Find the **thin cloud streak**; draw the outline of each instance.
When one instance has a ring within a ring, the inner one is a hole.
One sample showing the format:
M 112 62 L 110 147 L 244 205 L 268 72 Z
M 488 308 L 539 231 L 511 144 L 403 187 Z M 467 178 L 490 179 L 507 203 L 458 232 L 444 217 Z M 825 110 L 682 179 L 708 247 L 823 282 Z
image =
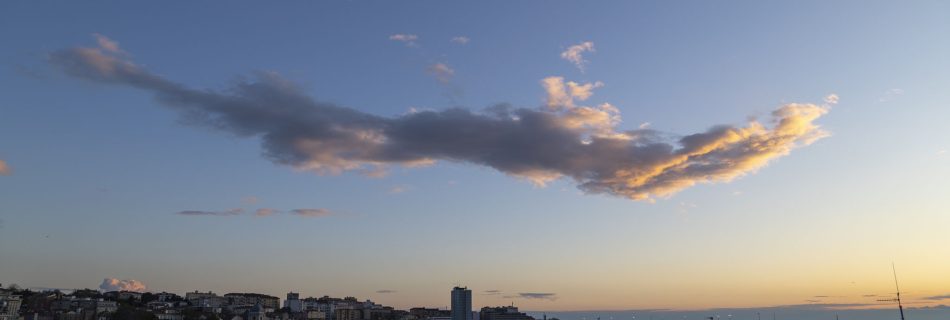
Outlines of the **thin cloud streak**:
M 221 211 L 212 211 L 190 210 L 180 211 L 175 214 L 186 216 L 234 216 L 242 214 L 244 210 L 239 208 L 234 208 L 236 209 L 232 209 Z
M 303 217 L 310 217 L 314 218 L 330 216 L 334 213 L 329 210 L 324 208 L 316 208 L 314 209 L 297 209 L 291 210 L 292 214 Z
M 389 40 L 406 43 L 405 44 L 408 46 L 415 46 L 416 42 L 419 38 L 417 35 L 413 34 L 394 34 L 390 36 L 389 35 Z
M 552 301 L 557 299 L 557 297 L 555 293 L 519 293 L 518 296 L 525 299 L 531 299 L 548 300 L 552 300 Z
M 279 212 L 275 209 L 267 208 L 260 208 L 255 211 L 255 216 L 261 217 L 265 217 L 273 215 L 278 213 Z
M 591 106 L 578 105 L 590 96 L 597 83 L 583 84 L 550 80 L 546 104 L 538 108 L 516 108 L 502 104 L 478 113 L 461 107 L 438 111 L 420 111 L 391 118 L 374 115 L 349 108 L 315 101 L 294 84 L 274 73 L 258 72 L 255 81 L 244 81 L 223 92 L 190 88 L 147 71 L 137 64 L 101 48 L 79 47 L 52 52 L 49 61 L 68 75 L 100 83 L 130 86 L 152 93 L 160 103 L 179 113 L 186 123 L 214 128 L 242 137 L 260 138 L 265 157 L 276 163 L 322 174 L 335 174 L 352 170 L 378 170 L 389 165 L 417 166 L 434 164 L 437 160 L 457 161 L 486 166 L 515 177 L 526 179 L 540 185 L 562 177 L 572 179 L 583 192 L 618 196 L 634 200 L 651 200 L 670 196 L 681 190 L 700 183 L 726 182 L 755 171 L 777 158 L 829 135 L 813 122 L 829 111 L 830 106 L 790 103 L 773 111 L 771 124 L 752 121 L 743 126 L 718 125 L 701 132 L 674 138 L 669 134 L 649 129 L 619 130 L 620 116 L 618 109 L 607 103 Z

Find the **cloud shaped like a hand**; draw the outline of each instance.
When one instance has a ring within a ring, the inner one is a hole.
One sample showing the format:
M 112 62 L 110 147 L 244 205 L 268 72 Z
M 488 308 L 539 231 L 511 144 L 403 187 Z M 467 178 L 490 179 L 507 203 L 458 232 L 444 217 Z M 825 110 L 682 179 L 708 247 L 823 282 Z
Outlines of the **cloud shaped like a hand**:
M 517 108 L 501 105 L 477 112 L 462 108 L 415 112 L 392 118 L 365 113 L 354 109 L 317 101 L 306 95 L 297 86 L 274 73 L 260 72 L 254 81 L 244 81 L 223 92 L 194 89 L 152 73 L 110 49 L 77 47 L 53 52 L 49 60 L 69 75 L 101 83 L 130 86 L 152 93 L 160 103 L 177 112 L 190 123 L 211 127 L 243 137 L 260 137 L 265 156 L 273 162 L 319 173 L 337 173 L 348 170 L 372 170 L 389 165 L 418 166 L 444 159 L 491 167 L 501 172 L 541 184 L 563 177 L 571 178 L 581 190 L 590 193 L 602 193 L 638 200 L 666 197 L 698 183 L 724 182 L 754 171 L 797 147 L 806 145 L 828 135 L 813 122 L 829 111 L 827 106 L 793 103 L 784 105 L 773 112 L 771 125 L 752 121 L 743 126 L 719 125 L 704 131 L 672 139 L 670 135 L 646 128 L 623 131 L 616 128 L 620 121 L 619 110 L 611 105 L 583 106 L 577 104 L 591 96 L 591 90 L 603 84 L 581 84 L 548 78 L 544 84 L 549 94 L 549 102 L 537 108 Z M 294 213 L 309 216 L 326 215 L 318 212 Z

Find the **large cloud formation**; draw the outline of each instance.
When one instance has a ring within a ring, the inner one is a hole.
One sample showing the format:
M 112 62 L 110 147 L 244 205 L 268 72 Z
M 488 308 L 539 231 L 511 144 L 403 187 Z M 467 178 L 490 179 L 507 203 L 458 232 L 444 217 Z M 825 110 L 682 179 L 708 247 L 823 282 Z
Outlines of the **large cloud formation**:
M 105 292 L 116 291 L 124 291 L 141 292 L 145 292 L 147 289 L 146 285 L 142 282 L 137 280 L 127 279 L 129 280 L 122 280 L 115 278 L 105 278 L 100 285 L 99 289 Z
M 131 86 L 154 94 L 159 102 L 178 112 L 190 123 L 212 127 L 243 137 L 260 137 L 265 157 L 276 163 L 321 173 L 337 173 L 348 170 L 375 172 L 389 165 L 417 166 L 443 160 L 464 162 L 487 166 L 507 174 L 541 184 L 563 177 L 571 178 L 586 193 L 603 193 L 638 200 L 666 197 L 697 183 L 728 181 L 753 171 L 798 147 L 807 145 L 827 134 L 813 122 L 828 111 L 828 106 L 790 103 L 772 112 L 772 123 L 749 122 L 744 126 L 717 125 L 703 132 L 672 138 L 667 134 L 645 128 L 625 131 L 616 129 L 621 119 L 619 110 L 608 103 L 590 107 L 581 105 L 601 83 L 579 84 L 554 76 L 541 81 L 548 94 L 548 102 L 537 108 L 517 108 L 501 104 L 478 113 L 464 108 L 414 112 L 393 118 L 380 116 L 314 100 L 292 83 L 273 73 L 260 72 L 253 81 L 242 81 L 225 91 L 193 89 L 152 73 L 109 48 L 78 47 L 52 52 L 49 60 L 69 75 L 101 83 Z

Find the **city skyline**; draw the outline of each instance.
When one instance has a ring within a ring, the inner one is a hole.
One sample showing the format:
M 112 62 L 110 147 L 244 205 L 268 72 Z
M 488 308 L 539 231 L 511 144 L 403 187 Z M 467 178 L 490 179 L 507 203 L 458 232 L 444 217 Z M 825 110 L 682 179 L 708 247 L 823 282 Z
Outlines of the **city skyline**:
M 896 265 L 906 307 L 950 305 L 950 197 L 950 108 L 950 43 L 943 41 L 950 29 L 950 4 L 940 1 L 805 1 L 792 2 L 658 3 L 644 1 L 472 3 L 335 2 L 293 3 L 97 3 L 11 2 L 0 4 L 0 77 L 0 261 L 0 283 L 34 287 L 93 288 L 97 286 L 175 292 L 204 291 L 363 297 L 398 307 L 447 306 L 446 288 L 465 285 L 475 306 L 519 305 L 522 309 L 552 311 L 741 308 L 832 305 L 853 308 L 890 308 L 883 300 L 895 292 L 891 266 Z

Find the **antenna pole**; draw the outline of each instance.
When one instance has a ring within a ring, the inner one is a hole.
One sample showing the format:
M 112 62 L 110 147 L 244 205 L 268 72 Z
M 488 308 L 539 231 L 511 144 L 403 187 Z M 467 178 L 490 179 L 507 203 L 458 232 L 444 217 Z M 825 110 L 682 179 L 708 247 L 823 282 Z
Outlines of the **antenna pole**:
M 897 290 L 896 297 L 897 295 L 897 302 L 898 302 L 901 319 L 901 320 L 905 320 L 902 306 L 900 297 L 900 293 L 899 286 L 896 274 L 896 266 L 895 268 L 893 261 L 892 264 L 892 269 L 894 277 L 895 282 L 895 286 Z

